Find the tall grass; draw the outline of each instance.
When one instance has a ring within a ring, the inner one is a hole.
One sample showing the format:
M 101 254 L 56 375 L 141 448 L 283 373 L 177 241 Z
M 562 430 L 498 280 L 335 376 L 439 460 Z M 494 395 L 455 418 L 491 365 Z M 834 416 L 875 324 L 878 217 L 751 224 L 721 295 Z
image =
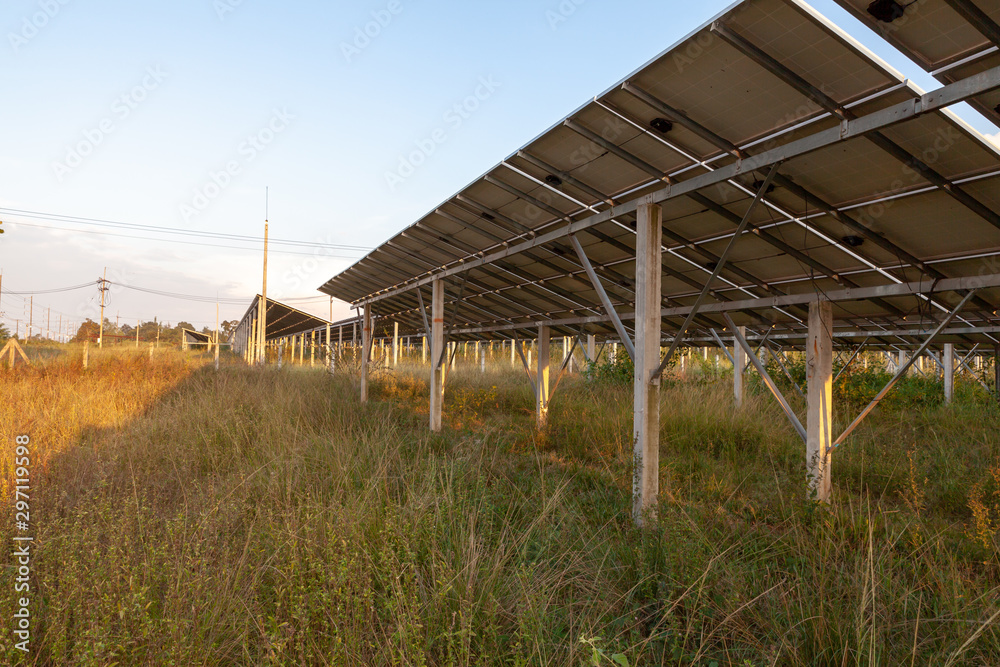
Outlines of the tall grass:
M 297 367 L 251 369 L 230 360 L 216 373 L 204 357 L 159 350 L 151 361 L 147 354 L 93 354 L 85 372 L 75 351 L 34 369 L 2 371 L 2 438 L 29 433 L 34 451 L 32 515 L 36 528 L 33 653 L 24 657 L 2 634 L 5 663 L 49 665 L 547 665 L 610 664 L 614 654 L 634 665 L 1000 665 L 1000 634 L 995 625 L 1000 579 L 997 538 L 1000 521 L 1000 475 L 997 413 L 974 401 L 879 412 L 834 458 L 835 505 L 826 509 L 805 501 L 804 449 L 769 398 L 757 391 L 736 411 L 726 380 L 670 381 L 661 392 L 661 507 L 654 528 L 638 532 L 630 523 L 631 395 L 629 387 L 570 376 L 559 385 L 545 433 L 534 429 L 532 391 L 522 372 L 500 361 L 486 375 L 462 366 L 448 377 L 443 434 L 428 433 L 426 372 L 410 366 L 380 370 L 369 404 L 359 404 L 356 379 Z M 12 544 L 11 446 L 3 448 L 4 496 L 0 540 Z M 0 589 L 0 617 L 12 617 L 13 585 Z

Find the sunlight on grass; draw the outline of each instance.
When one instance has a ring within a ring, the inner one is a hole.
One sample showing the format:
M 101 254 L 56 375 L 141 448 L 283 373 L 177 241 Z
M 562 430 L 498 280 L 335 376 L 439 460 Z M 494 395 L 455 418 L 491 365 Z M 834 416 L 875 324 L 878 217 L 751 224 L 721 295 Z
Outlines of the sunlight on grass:
M 336 665 L 579 665 L 619 657 L 630 665 L 855 665 L 1000 664 L 1000 634 L 991 619 L 1000 590 L 998 410 L 971 400 L 950 406 L 909 404 L 905 412 L 882 410 L 834 458 L 835 505 L 826 509 L 805 501 L 804 448 L 772 400 L 753 387 L 744 408 L 736 411 L 724 373 L 667 380 L 662 391 L 660 520 L 651 530 L 637 531 L 630 522 L 631 395 L 629 386 L 568 375 L 554 398 L 546 433 L 534 428 L 533 395 L 521 369 L 496 361 L 487 374 L 462 363 L 447 381 L 444 433 L 427 432 L 427 370 L 407 365 L 378 371 L 369 405 L 359 404 L 357 377 L 295 367 L 252 369 L 234 362 L 216 373 L 200 355 L 165 354 L 94 357 L 86 373 L 72 354 L 31 371 L 5 372 L 4 436 L 28 431 L 48 464 L 34 471 L 32 510 L 37 529 L 33 592 L 40 634 L 33 642 L 39 665 L 331 664 Z M 0 651 L 6 664 L 26 664 L 5 635 Z M 12 509 L 7 497 L 0 537 L 10 545 Z M 10 617 L 15 593 L 0 593 L 0 614 Z

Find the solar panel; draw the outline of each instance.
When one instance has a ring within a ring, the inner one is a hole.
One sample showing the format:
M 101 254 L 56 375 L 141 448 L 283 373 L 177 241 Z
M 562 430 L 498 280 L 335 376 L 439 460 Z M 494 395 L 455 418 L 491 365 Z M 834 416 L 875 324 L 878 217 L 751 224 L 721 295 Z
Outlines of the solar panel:
M 978 275 L 1000 259 L 1000 152 L 944 108 L 909 113 L 877 130 L 845 134 L 872 114 L 924 105 L 920 90 L 804 3 L 796 0 L 747 0 L 731 7 L 527 144 L 347 270 L 321 285 L 320 291 L 356 305 L 370 303 L 374 314 L 422 330 L 421 302 L 429 306 L 430 280 L 447 277 L 446 298 L 455 336 L 508 336 L 542 322 L 556 322 L 556 332 L 614 332 L 613 324 L 568 235 L 571 226 L 611 302 L 624 321 L 635 306 L 635 203 L 650 194 L 661 204 L 663 220 L 662 302 L 664 309 L 690 307 L 715 268 L 768 169 L 743 169 L 756 158 L 788 150 L 773 185 L 749 217 L 749 227 L 711 288 L 709 302 L 721 304 Z M 933 319 L 956 304 L 961 294 L 917 295 L 911 293 L 838 302 L 833 310 L 838 331 L 903 330 L 908 322 Z M 732 314 L 737 323 L 804 333 L 806 307 L 794 299 L 787 306 L 748 306 Z M 991 286 L 979 292 L 958 321 L 969 327 L 992 326 L 1000 291 Z M 718 311 L 707 311 L 696 319 L 694 336 L 707 336 L 710 328 L 726 326 Z M 683 319 L 681 311 L 663 320 L 666 333 Z M 966 339 L 997 340 L 986 329 Z
M 993 0 L 947 0 L 936 2 L 921 0 L 909 3 L 884 0 L 836 0 L 839 4 L 943 83 L 953 83 L 1000 65 L 1000 5 Z M 993 91 L 969 100 L 971 105 L 1000 127 L 1000 91 Z

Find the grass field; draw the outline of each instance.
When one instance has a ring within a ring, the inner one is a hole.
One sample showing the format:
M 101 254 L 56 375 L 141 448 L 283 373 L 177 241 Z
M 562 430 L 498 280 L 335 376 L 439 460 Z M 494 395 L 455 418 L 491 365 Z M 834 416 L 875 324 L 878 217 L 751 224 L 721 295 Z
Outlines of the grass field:
M 834 504 L 827 508 L 805 501 L 804 449 L 777 406 L 754 382 L 743 410 L 733 408 L 730 377 L 707 372 L 665 383 L 661 412 L 661 505 L 657 524 L 642 532 L 631 525 L 631 388 L 613 381 L 571 376 L 560 384 L 544 434 L 534 429 L 533 394 L 521 370 L 499 361 L 486 375 L 462 366 L 448 378 L 442 435 L 427 432 L 427 374 L 409 366 L 377 375 L 370 404 L 359 404 L 356 378 L 296 367 L 252 369 L 227 358 L 217 373 L 206 356 L 169 351 L 94 354 L 84 372 L 78 348 L 49 356 L 33 369 L 2 370 L 3 495 L 0 540 L 14 544 L 14 437 L 31 437 L 32 619 L 31 653 L 16 650 L 12 636 L 16 560 L 7 555 L 0 599 L 3 665 L 689 665 L 693 666 L 1000 665 L 1000 411 L 977 387 L 960 383 L 954 405 L 941 405 L 939 387 L 920 379 L 906 380 L 894 400 L 871 416 L 833 459 Z M 837 418 L 843 422 L 876 388 L 878 377 L 857 373 L 838 386 Z

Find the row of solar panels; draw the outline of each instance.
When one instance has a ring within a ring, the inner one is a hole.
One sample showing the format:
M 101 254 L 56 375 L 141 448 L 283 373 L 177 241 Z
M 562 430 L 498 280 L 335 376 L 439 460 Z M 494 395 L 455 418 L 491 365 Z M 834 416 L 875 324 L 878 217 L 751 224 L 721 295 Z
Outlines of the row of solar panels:
M 538 322 L 602 316 L 601 301 L 569 241 L 562 238 L 465 271 L 469 261 L 609 210 L 613 206 L 686 181 L 920 95 L 916 87 L 804 3 L 797 0 L 748 0 L 738 3 L 523 147 L 445 202 L 319 289 L 352 304 L 371 300 L 374 312 L 419 330 L 430 288 L 414 289 L 432 276 L 448 275 L 449 319 L 465 331 L 525 328 Z M 788 160 L 750 219 L 750 228 L 710 292 L 717 302 L 999 272 L 1000 226 L 1000 152 L 948 111 L 938 111 Z M 663 307 L 690 305 L 712 272 L 764 175 L 759 173 L 729 179 L 663 202 Z M 965 0 L 917 0 L 906 7 L 883 0 L 872 3 L 841 2 L 945 82 L 997 66 L 997 40 L 955 7 L 973 7 L 995 27 L 1000 8 Z M 631 310 L 635 292 L 635 215 L 609 216 L 577 236 L 617 310 Z M 840 330 L 897 329 L 901 322 L 928 319 L 954 305 L 956 294 L 930 299 L 907 295 L 837 305 L 835 316 Z M 805 308 L 746 309 L 737 321 L 800 330 Z M 1000 292 L 983 290 L 959 320 L 969 326 L 992 326 Z M 988 113 L 999 93 L 993 90 L 970 101 Z M 703 335 L 723 320 L 706 314 L 697 320 Z M 592 325 L 590 331 L 612 331 L 606 322 Z

